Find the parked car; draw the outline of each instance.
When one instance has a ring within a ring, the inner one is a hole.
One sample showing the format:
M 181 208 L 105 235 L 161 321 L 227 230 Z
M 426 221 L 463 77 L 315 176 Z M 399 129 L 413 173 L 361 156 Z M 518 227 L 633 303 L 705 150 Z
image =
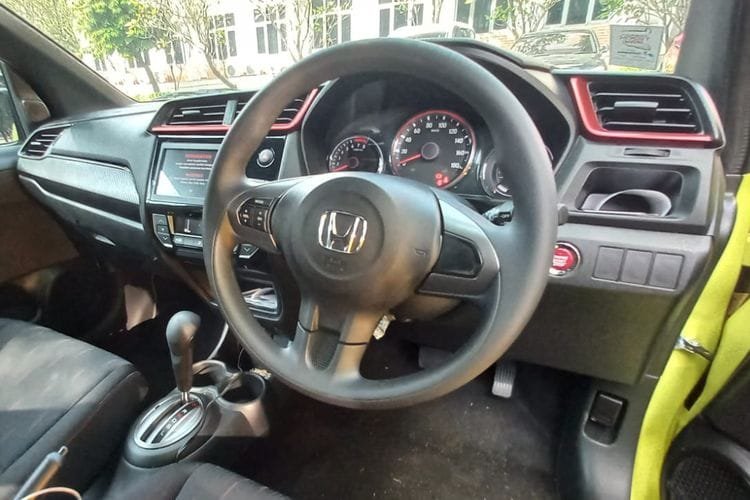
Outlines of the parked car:
M 597 69 L 605 70 L 607 66 L 604 56 L 609 49 L 605 46 L 600 44 L 594 32 L 590 30 L 577 29 L 573 30 L 547 30 L 527 34 L 518 39 L 511 49 L 513 50 L 541 60 L 558 68 L 571 69 L 586 69 L 590 70 Z
M 405 26 L 394 30 L 390 36 L 396 38 L 427 39 L 454 38 L 466 38 L 473 39 L 477 37 L 473 28 L 467 24 L 456 22 L 447 24 L 432 24 L 416 26 Z

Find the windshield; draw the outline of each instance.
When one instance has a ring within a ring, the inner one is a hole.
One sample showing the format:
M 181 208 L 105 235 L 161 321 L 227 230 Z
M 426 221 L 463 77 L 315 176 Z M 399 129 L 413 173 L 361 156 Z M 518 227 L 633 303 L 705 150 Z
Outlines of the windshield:
M 425 0 L 0 0 L 3 4 L 38 28 L 128 95 L 142 101 L 227 90 L 260 88 L 285 68 L 317 50 L 352 40 L 385 37 L 422 39 L 471 38 L 536 59 L 553 67 L 592 70 L 673 71 L 680 51 L 689 0 Z

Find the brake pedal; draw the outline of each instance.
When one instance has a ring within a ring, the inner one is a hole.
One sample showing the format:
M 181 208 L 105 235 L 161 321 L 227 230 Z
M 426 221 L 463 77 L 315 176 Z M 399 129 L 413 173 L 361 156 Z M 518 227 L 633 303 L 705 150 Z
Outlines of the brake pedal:
M 516 363 L 512 361 L 500 361 L 496 363 L 492 388 L 492 395 L 508 399 L 512 396 L 516 375 Z

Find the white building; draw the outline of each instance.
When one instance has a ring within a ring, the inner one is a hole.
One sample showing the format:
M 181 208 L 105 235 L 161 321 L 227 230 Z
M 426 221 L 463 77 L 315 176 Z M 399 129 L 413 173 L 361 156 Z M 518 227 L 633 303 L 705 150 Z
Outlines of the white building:
M 211 18 L 212 43 L 215 65 L 241 87 L 256 86 L 294 62 L 302 54 L 350 40 L 390 36 L 397 28 L 422 25 L 464 23 L 473 28 L 477 38 L 508 48 L 515 39 L 512 29 L 494 20 L 496 9 L 502 8 L 508 0 L 214 0 L 208 0 Z M 177 41 L 167 50 L 151 49 L 146 57 L 163 93 L 169 91 L 221 86 L 209 67 L 202 49 Z M 559 0 L 538 17 L 538 25 L 531 30 L 561 27 L 585 26 L 595 32 L 601 44 L 609 42 L 609 26 L 611 22 L 600 0 Z M 130 94 L 146 96 L 153 92 L 144 68 L 135 62 L 113 55 L 103 62 L 87 55 L 86 62 Z

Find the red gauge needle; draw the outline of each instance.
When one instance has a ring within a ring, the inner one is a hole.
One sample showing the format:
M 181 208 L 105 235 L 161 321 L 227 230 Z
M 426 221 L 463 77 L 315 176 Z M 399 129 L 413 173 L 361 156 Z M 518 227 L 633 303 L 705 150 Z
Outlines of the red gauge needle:
M 419 159 L 423 157 L 421 153 L 417 153 L 401 160 L 399 164 L 403 166 L 411 162 Z
M 350 165 L 346 164 L 342 164 L 330 171 L 335 172 L 336 172 L 348 169 Z

